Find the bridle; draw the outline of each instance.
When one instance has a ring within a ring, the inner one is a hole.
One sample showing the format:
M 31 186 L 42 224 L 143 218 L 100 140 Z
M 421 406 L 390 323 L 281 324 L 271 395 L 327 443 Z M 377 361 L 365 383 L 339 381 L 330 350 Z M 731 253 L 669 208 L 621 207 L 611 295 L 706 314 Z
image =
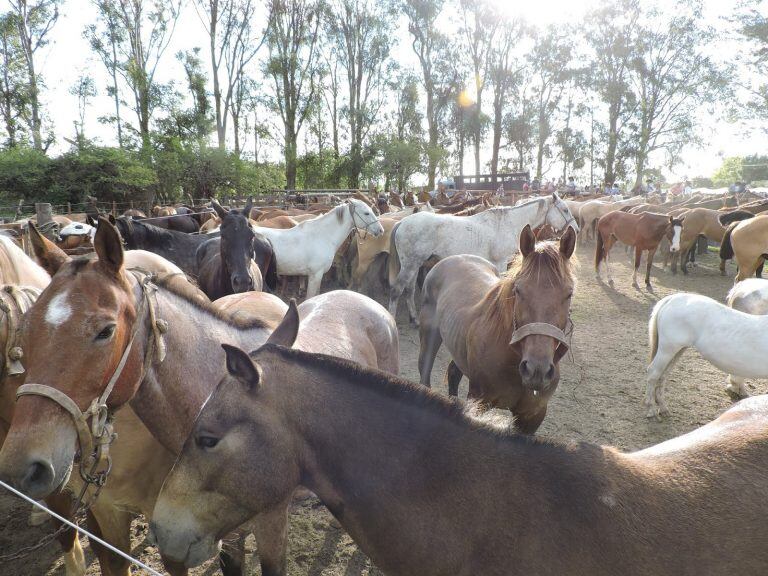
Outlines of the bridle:
M 365 240 L 368 236 L 370 227 L 377 223 L 379 219 L 374 219 L 373 221 L 366 223 L 362 218 L 357 215 L 354 204 L 350 203 L 350 211 L 352 220 L 352 224 L 354 232 L 360 239 Z M 362 220 L 365 226 L 358 226 L 355 218 L 360 218 L 361 222 Z M 362 227 L 363 234 L 360 231 Z
M 4 353 L 4 364 L 0 377 L 0 381 L 10 376 L 16 376 L 24 373 L 24 368 L 20 361 L 23 356 L 23 351 L 19 344 L 19 337 L 21 325 L 21 318 L 43 291 L 33 287 L 19 287 L 12 285 L 6 285 L 0 292 L 0 308 L 6 316 L 6 343 Z
M 564 219 L 566 221 L 563 229 L 567 228 L 567 227 L 572 224 L 576 225 L 576 221 L 569 209 L 563 210 L 558 203 L 558 202 L 553 200 L 552 204 L 548 210 L 555 208 L 558 212 Z
M 43 396 L 56 403 L 72 417 L 77 433 L 80 450 L 79 471 L 85 484 L 78 500 L 78 505 L 89 484 L 98 487 L 91 504 L 105 483 L 112 467 L 109 449 L 116 436 L 113 430 L 114 413 L 108 406 L 108 400 L 125 367 L 140 328 L 144 325 L 144 311 L 146 307 L 151 329 L 151 335 L 142 366 L 141 381 L 144 377 L 156 353 L 159 363 L 164 360 L 166 353 L 166 346 L 162 335 L 168 330 L 168 322 L 157 318 L 152 296 L 157 287 L 152 283 L 154 276 L 142 270 L 132 268 L 131 274 L 135 277 L 140 288 L 136 310 L 136 315 L 129 340 L 107 384 L 101 394 L 93 400 L 85 411 L 81 410 L 75 401 L 63 392 L 48 385 L 32 383 L 21 385 L 16 392 L 17 399 L 25 395 Z
M 543 335 L 554 339 L 558 344 L 553 358 L 554 362 L 558 362 L 567 353 L 571 346 L 571 342 L 574 326 L 569 309 L 565 327 L 564 330 L 550 323 L 542 322 L 533 322 L 517 327 L 517 299 L 515 298 L 512 312 L 513 332 L 509 344 L 511 346 L 517 344 L 527 337 L 533 335 Z

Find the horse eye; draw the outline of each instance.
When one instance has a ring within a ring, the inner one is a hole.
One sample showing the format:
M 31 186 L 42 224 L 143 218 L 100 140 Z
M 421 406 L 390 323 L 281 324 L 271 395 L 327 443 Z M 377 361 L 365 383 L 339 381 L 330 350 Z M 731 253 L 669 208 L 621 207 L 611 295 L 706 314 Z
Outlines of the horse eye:
M 112 337 L 115 329 L 115 325 L 113 324 L 104 328 L 96 335 L 95 340 L 99 341 L 100 340 L 107 340 Z
M 220 439 L 210 436 L 200 435 L 195 438 L 196 445 L 202 449 L 211 449 L 215 447 L 218 443 Z

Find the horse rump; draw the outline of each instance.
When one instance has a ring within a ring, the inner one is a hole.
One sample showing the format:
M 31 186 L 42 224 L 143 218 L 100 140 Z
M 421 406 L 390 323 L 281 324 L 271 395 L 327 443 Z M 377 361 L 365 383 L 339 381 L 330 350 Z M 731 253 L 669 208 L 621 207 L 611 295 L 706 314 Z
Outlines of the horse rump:
M 728 260 L 734 258 L 734 251 L 732 246 L 731 237 L 732 233 L 736 226 L 740 223 L 738 221 L 732 223 L 728 225 L 724 234 L 723 239 L 720 246 L 719 255 L 721 260 Z

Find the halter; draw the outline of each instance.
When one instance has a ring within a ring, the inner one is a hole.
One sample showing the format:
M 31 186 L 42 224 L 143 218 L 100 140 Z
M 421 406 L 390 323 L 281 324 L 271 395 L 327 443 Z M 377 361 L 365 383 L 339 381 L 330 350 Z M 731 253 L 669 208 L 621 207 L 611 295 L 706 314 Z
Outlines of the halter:
M 557 210 L 566 222 L 563 229 L 567 228 L 571 223 L 576 224 L 576 221 L 569 209 L 567 212 L 562 209 L 556 201 L 553 201 L 547 212 L 553 208 L 557 209 Z
M 377 222 L 378 222 L 378 219 L 373 220 L 372 222 L 366 223 L 362 228 L 363 232 L 362 237 L 360 231 L 361 227 L 358 226 L 355 219 L 357 216 L 356 211 L 354 208 L 354 204 L 349 203 L 353 229 L 356 235 L 363 240 L 365 240 L 369 233 L 369 228 Z
M 157 319 L 151 294 L 156 288 L 150 281 L 155 277 L 146 272 L 136 269 L 130 271 L 136 279 L 141 291 L 136 308 L 136 316 L 129 341 L 106 386 L 100 396 L 96 397 L 85 411 L 81 411 L 76 402 L 60 390 L 47 385 L 31 383 L 20 386 L 15 396 L 33 395 L 45 397 L 53 401 L 66 411 L 72 418 L 77 432 L 80 451 L 79 472 L 86 484 L 81 495 L 81 499 L 88 484 L 95 484 L 99 490 L 104 484 L 111 469 L 111 459 L 109 455 L 109 447 L 116 437 L 112 424 L 114 415 L 107 405 L 110 396 L 125 367 L 139 329 L 143 324 L 143 311 L 147 307 L 152 333 L 142 367 L 141 380 L 146 373 L 156 351 L 159 362 L 164 360 L 166 353 L 166 347 L 162 334 L 167 333 L 168 325 L 166 321 Z M 98 467 L 103 469 L 97 472 Z
M 517 300 L 515 299 L 513 306 L 512 320 L 513 322 L 513 332 L 509 344 L 510 346 L 518 343 L 527 337 L 533 335 L 543 335 L 554 339 L 558 344 L 554 356 L 554 362 L 557 362 L 569 351 L 574 327 L 569 309 L 565 329 L 561 329 L 553 324 L 542 322 L 533 322 L 517 327 L 517 320 L 516 316 Z

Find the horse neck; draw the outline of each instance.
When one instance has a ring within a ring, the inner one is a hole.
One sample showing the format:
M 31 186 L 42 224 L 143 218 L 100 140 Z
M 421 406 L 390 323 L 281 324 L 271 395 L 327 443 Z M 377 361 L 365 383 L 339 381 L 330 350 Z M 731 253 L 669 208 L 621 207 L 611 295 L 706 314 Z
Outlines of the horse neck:
M 178 454 L 202 405 L 224 374 L 224 356 L 220 343 L 225 342 L 250 350 L 256 348 L 265 341 L 269 333 L 265 328 L 241 329 L 199 309 L 182 297 L 162 288 L 158 288 L 155 308 L 157 317 L 168 321 L 169 327 L 164 337 L 168 353 L 162 363 L 154 359 L 131 402 L 131 406 L 156 439 L 174 453 Z M 144 355 L 148 349 L 150 334 L 148 327 L 144 344 Z
M 552 469 L 564 474 L 575 455 L 567 455 L 563 447 L 532 448 L 534 443 L 520 437 L 501 438 L 502 433 L 480 430 L 466 418 L 446 412 L 461 409 L 440 407 L 435 399 L 398 398 L 398 391 L 379 391 L 340 376 L 318 375 L 317 371 L 295 364 L 291 368 L 291 386 L 283 386 L 278 407 L 300 449 L 303 485 L 317 494 L 356 542 L 368 542 L 365 552 L 386 572 L 395 548 L 405 556 L 400 559 L 407 565 L 415 566 L 429 553 L 411 545 L 415 540 L 434 550 L 466 537 L 461 531 L 455 532 L 452 526 L 468 524 L 479 528 L 473 539 L 508 537 L 494 532 L 498 526 L 487 526 L 483 519 L 500 516 L 515 533 L 552 492 L 568 492 L 567 487 L 546 485 Z M 447 526 L 442 520 L 448 508 L 456 522 Z M 432 506 L 424 506 L 423 495 L 429 488 Z M 423 539 L 422 526 L 430 526 L 429 544 Z M 411 573 L 443 573 L 448 571 L 424 569 Z M 465 503 L 457 506 L 456 494 L 466 497 Z M 591 467 L 584 467 L 584 474 L 592 474 Z M 435 480 L 441 487 L 434 492 Z
M 533 229 L 545 223 L 550 200 L 546 199 L 532 201 L 520 206 L 510 208 L 490 209 L 466 218 L 469 218 L 496 226 L 499 232 L 512 232 L 512 234 L 500 234 L 496 239 L 502 241 L 508 241 L 517 246 L 519 232 L 526 224 L 530 224 Z
M 306 221 L 299 225 L 312 232 L 312 238 L 323 238 L 330 241 L 338 248 L 347 237 L 353 228 L 353 219 L 346 205 L 341 205 L 315 219 Z M 336 211 L 340 211 L 342 215 L 340 220 Z

